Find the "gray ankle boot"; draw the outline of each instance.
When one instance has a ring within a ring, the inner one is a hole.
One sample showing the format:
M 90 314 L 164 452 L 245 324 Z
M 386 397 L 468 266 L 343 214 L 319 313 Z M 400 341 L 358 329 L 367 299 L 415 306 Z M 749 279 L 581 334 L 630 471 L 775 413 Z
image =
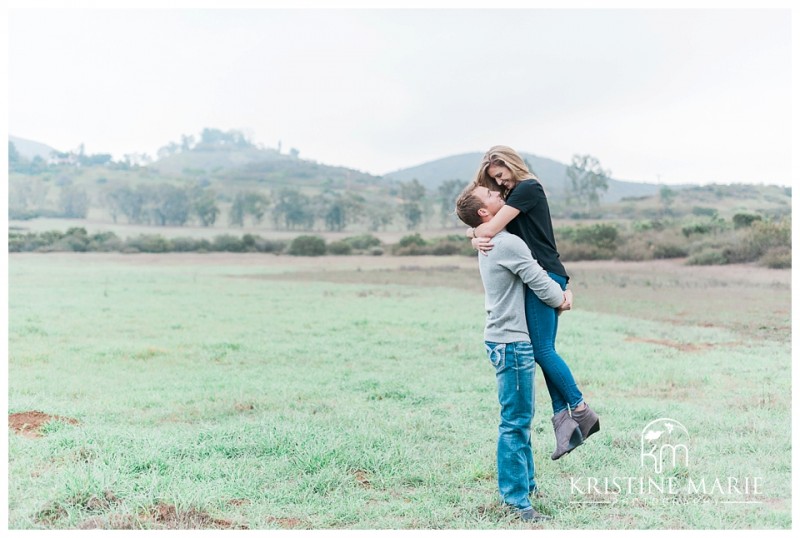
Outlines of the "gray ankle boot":
M 552 419 L 557 444 L 554 452 L 551 456 L 551 460 L 556 460 L 568 453 L 578 446 L 583 443 L 583 437 L 579 425 L 569 414 L 568 410 L 564 410 L 553 416 Z
M 588 404 L 585 404 L 584 408 L 580 411 L 572 410 L 572 417 L 579 425 L 584 440 L 600 429 L 599 417 L 593 410 L 589 408 Z

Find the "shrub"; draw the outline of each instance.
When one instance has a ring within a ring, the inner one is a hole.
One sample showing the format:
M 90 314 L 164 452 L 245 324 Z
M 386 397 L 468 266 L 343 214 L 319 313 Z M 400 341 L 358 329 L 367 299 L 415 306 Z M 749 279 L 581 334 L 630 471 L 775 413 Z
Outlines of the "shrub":
M 615 258 L 624 261 L 641 261 L 653 259 L 652 246 L 652 242 L 645 236 L 639 234 L 629 238 L 620 245 L 615 252 Z
M 192 238 L 184 237 L 180 237 L 178 238 L 174 238 L 171 240 L 173 251 L 178 252 L 190 252 L 199 250 L 199 241 Z
M 784 269 L 791 268 L 792 264 L 792 260 L 791 249 L 785 246 L 780 246 L 771 248 L 764 254 L 760 260 L 761 264 L 773 269 Z
M 87 252 L 90 241 L 87 232 L 84 228 L 70 228 L 62 237 L 46 246 L 41 247 L 39 250 L 44 251 L 64 251 Z
M 259 238 L 260 237 L 252 234 L 245 234 L 242 238 L 242 244 L 246 252 L 252 252 L 257 250 L 256 243 Z
M 735 229 L 749 227 L 756 221 L 761 221 L 762 219 L 761 215 L 738 213 L 733 216 L 732 221 Z
M 353 252 L 353 248 L 350 243 L 349 243 L 344 240 L 330 243 L 327 247 L 327 253 L 334 255 L 349 255 Z
M 164 253 L 172 250 L 172 246 L 170 241 L 159 235 L 153 234 L 142 234 L 136 237 L 128 239 L 125 244 L 125 250 L 131 252 Z
M 595 225 L 559 228 L 558 233 L 559 237 L 558 241 L 559 253 L 565 261 L 608 259 L 614 258 L 619 238 L 619 230 L 615 225 L 599 223 Z
M 691 211 L 692 214 L 696 216 L 705 216 L 715 218 L 718 216 L 718 212 L 715 208 L 694 206 Z
M 403 256 L 426 255 L 430 253 L 429 249 L 426 245 L 411 244 L 406 246 L 402 246 L 398 244 L 393 246 L 392 253 L 397 256 Z
M 450 239 L 443 239 L 430 246 L 430 253 L 438 256 L 459 254 L 464 246 L 464 241 L 462 240 L 456 242 Z
M 408 247 L 413 245 L 421 247 L 426 245 L 427 243 L 421 236 L 419 233 L 416 233 L 412 235 L 407 235 L 400 239 L 397 246 L 401 248 Z
M 634 231 L 639 232 L 648 231 L 652 230 L 657 231 L 663 230 L 665 226 L 662 220 L 646 220 L 644 221 L 638 221 L 634 222 L 632 226 Z
M 658 243 L 653 245 L 652 254 L 655 259 L 681 258 L 688 256 L 688 248 L 680 244 L 668 242 Z
M 729 260 L 733 263 L 756 261 L 772 248 L 785 247 L 791 250 L 791 222 L 787 219 L 779 222 L 755 221 L 739 235 L 738 241 L 730 247 Z
M 279 254 L 284 251 L 287 245 L 287 241 L 277 240 L 273 240 L 263 239 L 259 237 L 256 241 L 256 248 L 259 252 L 268 253 L 272 253 Z
M 710 233 L 714 229 L 710 223 L 691 223 L 693 224 L 686 225 L 681 228 L 682 234 L 687 238 L 695 234 L 701 235 Z
M 569 242 L 559 243 L 559 250 L 560 258 L 564 261 L 597 260 L 614 258 L 614 252 L 592 245 Z
M 356 250 L 367 250 L 373 247 L 377 247 L 381 246 L 381 240 L 370 234 L 364 234 L 362 235 L 349 237 L 342 240 Z
M 591 245 L 601 249 L 607 249 L 612 250 L 616 248 L 616 243 L 619 236 L 619 230 L 615 225 L 599 223 L 588 226 L 567 227 L 559 230 L 560 234 L 567 240 L 578 244 Z
M 212 250 L 222 252 L 245 252 L 247 249 L 243 240 L 235 236 L 227 234 L 215 236 L 211 244 Z
M 309 235 L 303 235 L 295 238 L 291 243 L 287 254 L 299 256 L 320 256 L 325 254 L 326 248 L 325 242 L 322 237 Z
M 687 264 L 692 265 L 723 265 L 729 263 L 725 254 L 722 250 L 716 249 L 711 249 L 709 250 L 703 250 L 691 255 L 687 260 Z
M 123 248 L 123 242 L 114 232 L 99 232 L 91 236 L 87 249 L 90 251 L 98 251 L 105 252 L 118 251 Z

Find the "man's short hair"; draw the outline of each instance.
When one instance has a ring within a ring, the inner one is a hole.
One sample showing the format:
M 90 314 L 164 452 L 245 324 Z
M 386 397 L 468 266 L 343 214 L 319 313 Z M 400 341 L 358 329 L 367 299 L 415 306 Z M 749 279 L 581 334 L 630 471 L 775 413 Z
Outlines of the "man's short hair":
M 474 195 L 474 190 L 478 185 L 473 182 L 466 187 L 459 196 L 456 201 L 456 213 L 460 220 L 470 227 L 477 227 L 482 223 L 482 219 L 478 214 L 478 210 L 485 207 L 482 201 L 478 197 Z

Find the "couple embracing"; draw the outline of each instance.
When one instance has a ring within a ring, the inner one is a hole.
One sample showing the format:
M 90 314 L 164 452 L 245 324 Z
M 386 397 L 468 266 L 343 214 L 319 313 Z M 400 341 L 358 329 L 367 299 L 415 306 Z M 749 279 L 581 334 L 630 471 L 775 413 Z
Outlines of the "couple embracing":
M 547 200 L 542 186 L 519 154 L 507 146 L 494 146 L 485 154 L 474 180 L 456 200 L 456 214 L 470 229 L 466 232 L 479 252 L 479 268 L 484 287 L 487 316 L 484 339 L 487 353 L 496 373 L 501 418 L 497 446 L 498 483 L 502 502 L 515 510 L 524 521 L 538 521 L 550 518 L 532 508 L 529 497 L 537 491 L 530 432 L 534 409 L 534 375 L 535 363 L 541 368 L 553 406 L 553 424 L 556 446 L 551 458 L 556 460 L 573 450 L 599 429 L 599 417 L 586 403 L 568 366 L 555 349 L 559 315 L 572 307 L 572 291 L 567 289 L 568 275 L 559 259 Z

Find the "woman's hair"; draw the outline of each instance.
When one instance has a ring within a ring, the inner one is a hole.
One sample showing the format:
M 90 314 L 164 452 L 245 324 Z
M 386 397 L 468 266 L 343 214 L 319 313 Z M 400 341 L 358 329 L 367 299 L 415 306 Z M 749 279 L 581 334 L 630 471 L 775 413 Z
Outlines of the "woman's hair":
M 510 170 L 513 179 L 515 183 L 526 179 L 539 179 L 529 169 L 523 158 L 514 150 L 507 146 L 497 145 L 489 149 L 484 155 L 475 177 L 474 182 L 478 185 L 494 190 L 499 190 L 504 198 L 508 195 L 508 190 L 503 186 L 498 185 L 494 178 L 490 177 L 488 171 L 489 167 L 493 165 L 502 166 Z

